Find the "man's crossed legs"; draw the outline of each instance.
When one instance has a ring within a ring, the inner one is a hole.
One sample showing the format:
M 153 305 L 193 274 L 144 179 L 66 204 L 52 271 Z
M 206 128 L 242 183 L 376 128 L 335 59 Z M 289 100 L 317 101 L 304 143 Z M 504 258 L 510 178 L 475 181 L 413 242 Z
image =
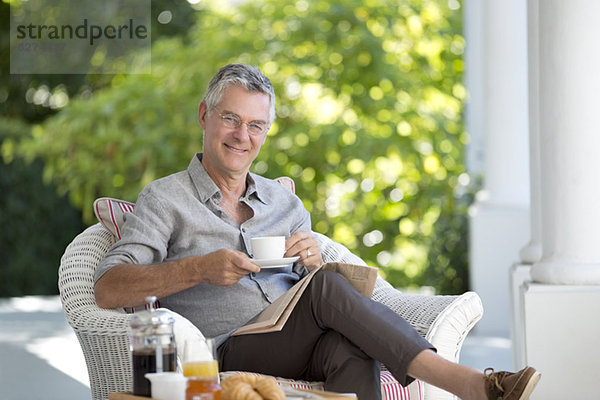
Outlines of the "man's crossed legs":
M 404 387 L 417 378 L 451 392 L 464 399 L 486 399 L 493 395 L 486 385 L 495 387 L 499 380 L 496 372 L 487 378 L 477 370 L 450 362 L 437 355 L 433 346 L 424 339 L 401 317 L 384 305 L 359 294 L 344 277 L 332 271 L 320 271 L 314 277 L 281 331 L 262 334 L 254 334 L 230 337 L 219 349 L 220 364 L 223 371 L 235 370 L 256 372 L 285 378 L 324 382 L 326 390 L 357 393 L 359 400 L 380 399 L 379 362 L 383 363 Z M 504 387 L 508 384 L 511 388 L 492 393 L 495 398 L 525 400 L 539 378 L 538 372 L 521 370 L 520 376 L 501 372 Z

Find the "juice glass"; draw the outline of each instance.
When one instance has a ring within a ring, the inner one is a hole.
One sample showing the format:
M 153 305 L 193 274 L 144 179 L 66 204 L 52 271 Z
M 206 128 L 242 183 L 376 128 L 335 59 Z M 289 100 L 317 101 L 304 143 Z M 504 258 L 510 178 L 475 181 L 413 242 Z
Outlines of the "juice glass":
M 186 400 L 221 400 L 221 388 L 219 384 L 218 366 L 218 362 L 213 358 L 212 343 L 207 344 L 203 342 L 185 342 L 183 366 L 183 373 L 188 379 L 186 393 Z

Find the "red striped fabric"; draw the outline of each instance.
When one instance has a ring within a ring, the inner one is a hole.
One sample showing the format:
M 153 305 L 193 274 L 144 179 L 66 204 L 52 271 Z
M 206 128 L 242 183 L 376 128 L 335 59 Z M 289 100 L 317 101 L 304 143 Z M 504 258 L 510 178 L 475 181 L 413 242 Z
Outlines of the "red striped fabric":
M 295 193 L 295 182 L 291 178 L 283 176 L 284 177 L 275 178 L 277 179 L 274 180 L 282 185 L 292 193 Z
M 117 202 L 118 206 L 121 210 L 121 211 L 125 213 L 128 212 L 133 212 L 134 208 L 134 205 L 130 203 L 122 202 L 118 201 L 120 202 Z
M 381 371 L 382 399 L 387 400 L 411 400 L 422 399 L 421 381 L 417 381 L 406 387 L 401 386 L 389 371 L 385 370 Z
M 113 205 L 114 201 L 109 201 L 109 208 L 108 208 L 110 215 L 110 220 L 115 228 L 116 233 L 119 240 L 121 239 L 120 229 L 120 225 L 117 220 L 117 216 L 115 215 L 115 211 Z
M 123 215 L 134 210 L 135 204 L 127 202 L 122 200 L 109 198 L 99 198 L 94 203 L 94 211 L 97 218 L 117 239 L 121 239 L 121 235 L 120 230 L 124 220 Z

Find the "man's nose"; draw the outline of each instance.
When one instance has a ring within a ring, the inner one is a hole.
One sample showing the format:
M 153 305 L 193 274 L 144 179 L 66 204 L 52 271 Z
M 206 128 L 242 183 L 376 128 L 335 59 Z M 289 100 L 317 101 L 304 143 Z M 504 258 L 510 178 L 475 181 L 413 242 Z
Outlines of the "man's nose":
M 244 123 L 242 123 L 236 128 L 234 128 L 234 136 L 239 137 L 245 139 L 250 139 L 250 134 L 248 130 L 248 126 Z

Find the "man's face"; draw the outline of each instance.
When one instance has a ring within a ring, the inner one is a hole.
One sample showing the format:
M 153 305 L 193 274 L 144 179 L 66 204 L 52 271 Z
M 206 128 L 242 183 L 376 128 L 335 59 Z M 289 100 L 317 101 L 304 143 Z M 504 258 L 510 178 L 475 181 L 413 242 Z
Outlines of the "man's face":
M 270 99 L 268 95 L 260 93 L 252 93 L 239 86 L 230 86 L 224 90 L 220 104 L 209 115 L 204 102 L 199 105 L 199 121 L 204 131 L 204 149 L 203 164 L 209 173 L 227 177 L 238 177 L 245 176 L 251 164 L 257 156 L 266 138 L 266 132 L 260 135 L 251 135 L 248 131 L 248 126 L 244 123 L 261 122 L 268 126 L 269 122 Z M 237 128 L 226 127 L 220 114 L 236 114 L 243 123 Z

